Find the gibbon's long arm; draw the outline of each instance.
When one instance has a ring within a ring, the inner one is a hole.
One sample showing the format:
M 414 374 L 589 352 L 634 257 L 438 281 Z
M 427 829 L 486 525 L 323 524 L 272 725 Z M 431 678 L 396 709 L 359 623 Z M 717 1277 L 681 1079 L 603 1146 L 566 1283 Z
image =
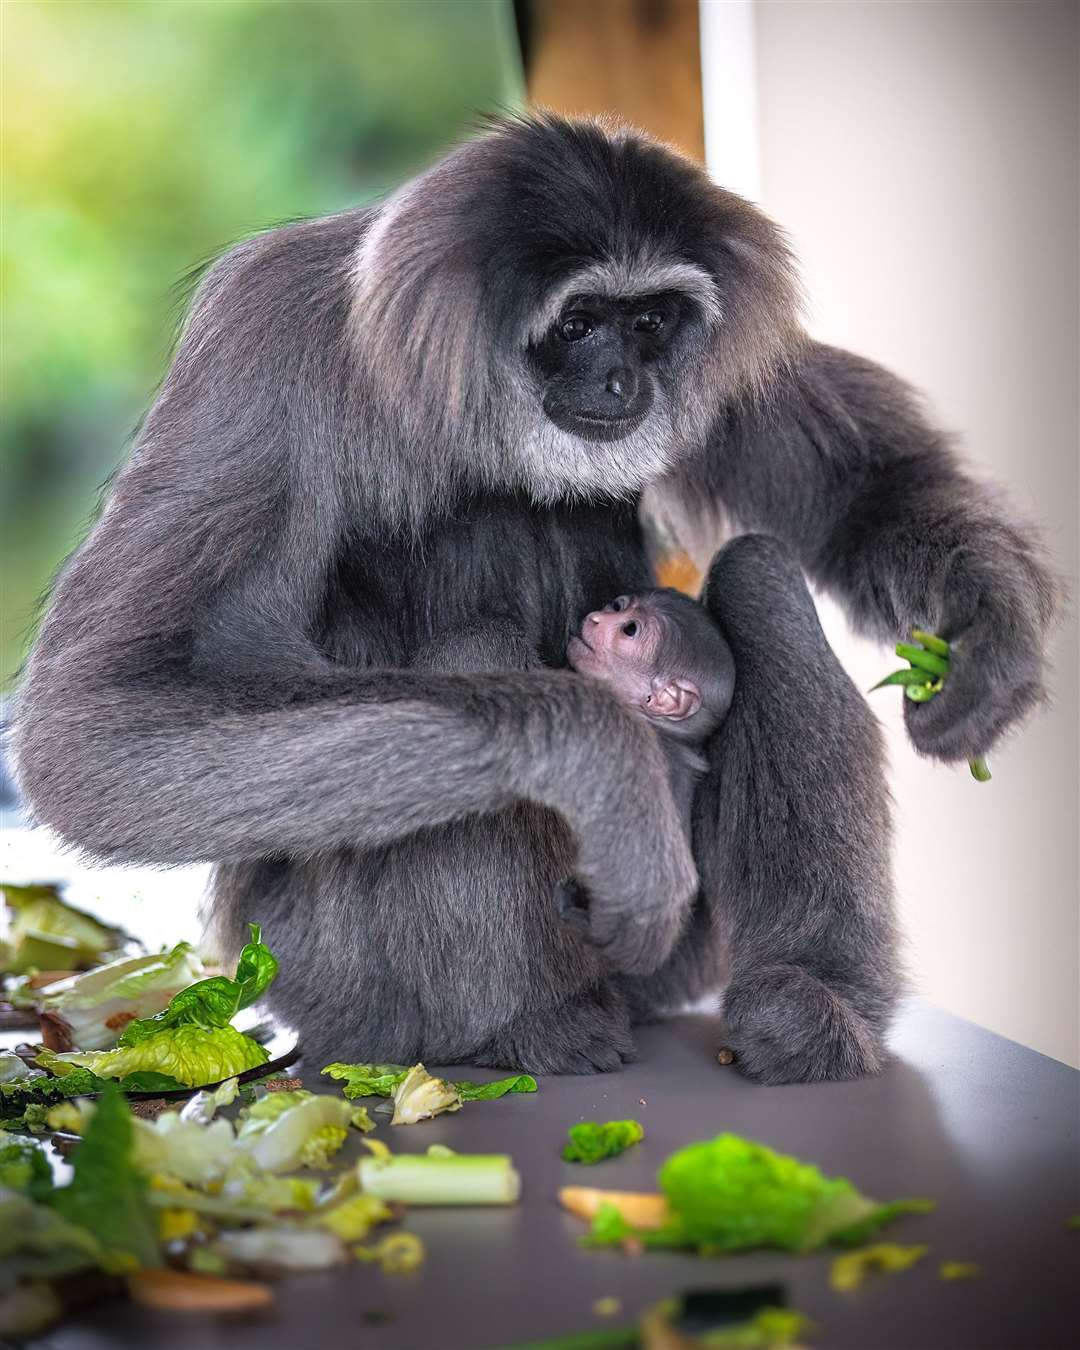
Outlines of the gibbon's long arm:
M 939 697 L 921 707 L 904 700 L 909 732 L 918 750 L 952 762 L 980 755 L 1043 698 L 1044 647 L 1056 605 L 1056 583 L 1043 561 L 1036 532 L 1003 512 L 990 490 L 964 473 L 942 435 L 926 421 L 911 390 L 889 372 L 850 353 L 812 343 L 762 399 L 726 408 L 707 457 L 692 466 L 683 484 L 690 502 L 703 496 L 719 501 L 741 528 L 774 534 L 791 545 L 809 576 L 842 600 L 856 629 L 893 642 L 918 629 L 939 633 L 953 644 L 953 668 Z

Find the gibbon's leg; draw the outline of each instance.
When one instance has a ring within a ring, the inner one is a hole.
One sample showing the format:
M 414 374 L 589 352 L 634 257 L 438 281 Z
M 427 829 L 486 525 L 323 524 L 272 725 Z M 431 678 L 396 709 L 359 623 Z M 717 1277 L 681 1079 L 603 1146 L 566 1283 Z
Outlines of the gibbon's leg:
M 850 1078 L 877 1071 L 883 1060 L 882 1040 L 899 988 L 889 861 L 890 825 L 880 730 L 863 697 L 843 670 L 824 637 L 803 575 L 787 549 L 766 536 L 748 535 L 733 540 L 715 557 L 703 599 L 723 629 L 735 657 L 736 679 L 732 710 L 709 749 L 710 769 L 695 804 L 694 847 L 705 897 L 728 940 L 730 972 L 722 1006 L 731 1045 L 744 1074 L 766 1083 Z

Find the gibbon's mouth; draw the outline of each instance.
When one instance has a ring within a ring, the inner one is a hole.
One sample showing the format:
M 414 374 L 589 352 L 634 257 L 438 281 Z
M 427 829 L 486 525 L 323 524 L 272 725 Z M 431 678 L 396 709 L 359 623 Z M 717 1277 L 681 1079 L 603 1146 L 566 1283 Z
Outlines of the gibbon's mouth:
M 623 438 L 638 428 L 644 420 L 648 412 L 647 408 L 638 412 L 614 416 L 596 413 L 576 411 L 565 413 L 562 418 L 553 419 L 566 430 L 593 441 L 609 441 Z
M 572 634 L 568 640 L 566 656 L 569 664 L 572 668 L 576 669 L 583 655 L 583 651 L 588 653 L 590 657 L 595 657 L 595 650 L 577 634 Z

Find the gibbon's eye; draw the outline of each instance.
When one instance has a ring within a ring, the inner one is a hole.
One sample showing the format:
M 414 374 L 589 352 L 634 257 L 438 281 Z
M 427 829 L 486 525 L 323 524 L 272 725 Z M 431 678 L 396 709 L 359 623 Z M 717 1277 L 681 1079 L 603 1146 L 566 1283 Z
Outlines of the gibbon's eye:
M 651 335 L 656 334 L 662 327 L 665 321 L 663 314 L 657 311 L 647 311 L 639 316 L 635 323 L 635 330 Z
M 568 342 L 578 341 L 590 335 L 593 331 L 593 325 L 589 319 L 581 315 L 572 315 L 561 323 L 558 330 L 561 337 Z
M 639 630 L 639 624 L 635 621 L 630 621 L 622 626 L 622 632 L 627 636 L 631 638 L 635 637 Z
M 628 606 L 629 600 L 627 596 L 620 596 L 610 603 L 610 609 L 615 612 L 620 612 Z

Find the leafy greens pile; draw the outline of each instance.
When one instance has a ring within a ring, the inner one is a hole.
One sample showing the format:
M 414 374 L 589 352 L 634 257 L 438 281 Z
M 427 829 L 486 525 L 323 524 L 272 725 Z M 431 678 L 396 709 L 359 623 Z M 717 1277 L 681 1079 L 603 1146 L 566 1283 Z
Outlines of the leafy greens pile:
M 212 976 L 190 984 L 173 995 L 164 1009 L 152 1016 L 128 1021 L 114 1047 L 58 1053 L 45 1049 L 35 1059 L 43 1073 L 0 1081 L 0 1125 L 28 1128 L 41 1121 L 40 1102 L 98 1092 L 111 1080 L 127 1092 L 162 1092 L 220 1082 L 266 1063 L 268 1056 L 265 1048 L 230 1025 L 233 1015 L 259 998 L 276 975 L 279 963 L 262 940 L 259 925 L 251 924 L 251 938 L 241 952 L 234 977 Z M 115 983 L 105 979 L 95 992 L 113 1002 L 117 989 L 151 970 L 119 970 Z M 159 968 L 173 975 L 173 966 L 188 961 L 182 945 L 160 961 Z

